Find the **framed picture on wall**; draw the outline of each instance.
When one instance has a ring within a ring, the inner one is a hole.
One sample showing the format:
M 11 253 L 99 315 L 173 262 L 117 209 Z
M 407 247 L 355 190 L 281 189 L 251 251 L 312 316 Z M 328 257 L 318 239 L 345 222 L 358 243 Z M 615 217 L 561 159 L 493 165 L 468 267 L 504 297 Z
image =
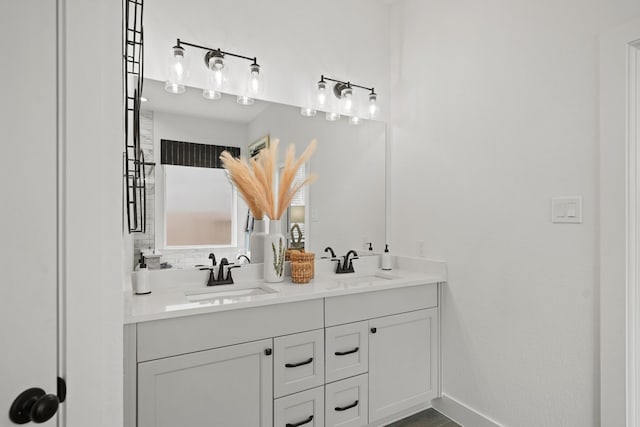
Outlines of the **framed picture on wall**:
M 268 148 L 270 144 L 270 136 L 271 135 L 267 134 L 249 145 L 248 148 L 249 158 L 253 158 L 264 148 Z

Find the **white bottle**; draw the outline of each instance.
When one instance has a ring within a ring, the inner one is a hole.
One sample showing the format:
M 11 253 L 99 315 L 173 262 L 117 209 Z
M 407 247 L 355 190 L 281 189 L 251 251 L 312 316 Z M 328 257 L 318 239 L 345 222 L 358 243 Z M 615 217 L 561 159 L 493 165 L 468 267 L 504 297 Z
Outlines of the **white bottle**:
M 137 270 L 135 279 L 134 288 L 134 293 L 137 295 L 144 295 L 152 293 L 149 286 L 148 272 L 148 268 L 145 262 L 144 256 L 141 256 L 139 269 Z
M 387 271 L 393 270 L 392 269 L 392 259 L 390 253 L 389 254 L 388 243 L 387 245 L 386 243 L 384 252 L 381 257 L 381 269 Z

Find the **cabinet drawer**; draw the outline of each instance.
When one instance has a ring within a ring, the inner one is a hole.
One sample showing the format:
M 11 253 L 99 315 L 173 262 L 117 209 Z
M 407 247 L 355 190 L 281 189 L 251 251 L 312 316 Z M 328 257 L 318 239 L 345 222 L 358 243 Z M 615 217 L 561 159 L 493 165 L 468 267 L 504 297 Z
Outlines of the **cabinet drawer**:
M 313 389 L 301 392 L 274 400 L 274 427 L 324 427 L 324 387 L 318 387 Z
M 325 390 L 325 415 L 326 427 L 355 427 L 366 426 L 368 423 L 368 378 L 367 374 L 357 376 L 326 385 Z
M 320 386 L 324 384 L 324 329 L 274 338 L 274 397 L 279 397 Z
M 326 382 L 330 382 L 357 375 L 367 372 L 368 368 L 368 321 L 353 323 L 327 328 L 326 333 L 325 345 L 326 349 Z
M 322 299 L 283 304 L 278 304 L 181 317 L 139 323 L 137 327 L 137 362 L 145 361 L 252 341 L 283 335 L 318 329 L 323 327 L 323 306 Z M 293 323 L 290 319 L 297 319 Z
M 427 284 L 416 286 L 341 296 L 325 298 L 325 326 L 332 326 L 360 321 L 368 319 L 434 307 L 438 305 L 438 292 L 437 284 Z

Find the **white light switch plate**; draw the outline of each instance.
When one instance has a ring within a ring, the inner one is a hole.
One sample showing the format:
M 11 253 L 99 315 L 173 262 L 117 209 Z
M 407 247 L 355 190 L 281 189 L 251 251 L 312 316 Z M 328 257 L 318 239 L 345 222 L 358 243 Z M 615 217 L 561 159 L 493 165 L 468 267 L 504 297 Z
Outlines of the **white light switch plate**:
M 582 223 L 582 196 L 568 196 L 564 197 L 551 197 L 551 219 L 552 223 Z

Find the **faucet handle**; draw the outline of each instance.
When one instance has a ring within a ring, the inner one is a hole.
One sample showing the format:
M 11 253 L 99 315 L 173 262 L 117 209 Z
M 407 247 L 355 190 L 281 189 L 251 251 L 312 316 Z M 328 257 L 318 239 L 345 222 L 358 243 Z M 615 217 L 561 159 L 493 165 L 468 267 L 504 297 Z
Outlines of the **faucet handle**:
M 216 263 L 216 258 L 214 253 L 210 253 L 208 257 L 208 258 L 212 260 L 212 266 L 216 266 L 217 262 Z
M 231 274 L 231 270 L 235 268 L 239 268 L 242 266 L 240 265 L 229 265 L 227 269 L 227 274 L 225 279 L 226 281 L 230 281 L 230 284 L 233 284 L 233 279 Z

